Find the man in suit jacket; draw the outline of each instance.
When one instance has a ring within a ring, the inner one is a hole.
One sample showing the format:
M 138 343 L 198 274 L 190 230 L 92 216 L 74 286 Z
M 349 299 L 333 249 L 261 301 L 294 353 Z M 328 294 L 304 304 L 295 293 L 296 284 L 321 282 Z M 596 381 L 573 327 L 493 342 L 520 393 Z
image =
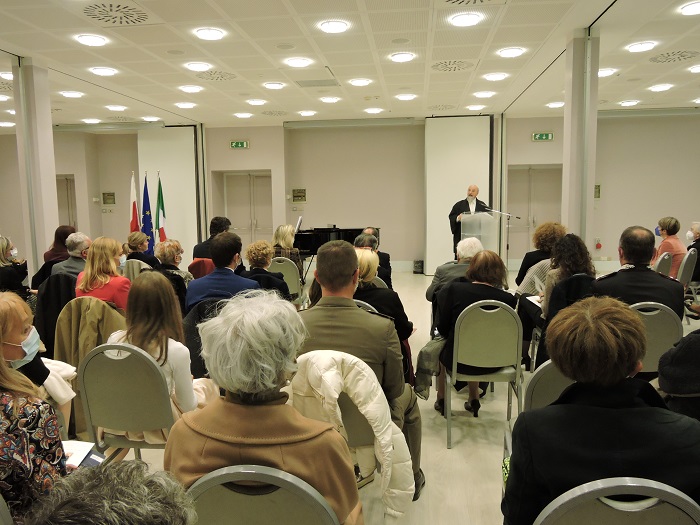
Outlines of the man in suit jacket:
M 441 288 L 446 284 L 458 278 L 465 277 L 472 257 L 484 249 L 481 243 L 477 238 L 471 237 L 461 240 L 457 245 L 457 260 L 448 262 L 437 267 L 432 281 L 425 293 L 427 300 L 433 302 Z
M 77 279 L 78 274 L 84 270 L 88 250 L 92 242 L 90 238 L 82 232 L 76 232 L 69 235 L 66 239 L 66 247 L 68 251 L 69 258 L 64 261 L 55 264 L 51 269 L 51 275 L 62 274 L 72 275 Z
M 355 248 L 361 248 L 370 249 L 379 255 L 378 248 L 378 238 L 371 234 L 363 233 L 355 237 L 354 244 Z M 388 288 L 392 289 L 391 271 L 390 264 L 388 270 L 380 265 L 377 270 L 377 276 L 384 281 Z M 388 264 L 388 254 L 384 254 L 387 256 L 386 260 Z
M 391 279 L 391 272 L 392 270 L 390 262 L 390 256 L 387 252 L 379 251 L 378 247 L 376 252 L 379 258 L 379 267 L 384 269 L 389 275 L 389 282 Z M 374 227 L 368 227 L 363 230 L 363 234 L 364 233 L 375 236 L 377 238 L 378 244 L 380 239 L 379 234 L 379 229 Z
M 683 285 L 674 279 L 660 274 L 649 267 L 650 262 L 654 254 L 654 234 L 646 228 L 639 226 L 632 226 L 625 229 L 620 238 L 618 250 L 619 258 L 622 268 L 616 272 L 599 278 L 593 283 L 592 290 L 595 295 L 600 296 L 605 295 L 617 298 L 629 304 L 651 301 L 660 303 L 672 309 L 682 320 L 684 313 L 683 297 L 684 293 Z
M 418 498 L 425 483 L 425 478 L 420 467 L 421 441 L 422 437 L 421 418 L 416 396 L 411 386 L 404 382 L 400 342 L 392 318 L 364 311 L 354 304 L 353 295 L 358 283 L 359 273 L 357 256 L 352 245 L 344 241 L 330 241 L 319 248 L 316 261 L 315 279 L 321 285 L 322 297 L 315 306 L 300 313 L 309 334 L 300 353 L 323 349 L 331 349 L 349 353 L 361 359 L 369 365 L 375 373 L 389 403 L 393 422 L 403 431 L 411 456 L 416 487 L 413 501 Z
M 225 217 L 218 216 L 211 219 L 209 228 L 210 236 L 208 239 L 196 245 L 193 249 L 193 258 L 211 258 L 210 245 L 214 237 L 220 233 L 229 231 L 231 225 L 231 221 Z
M 485 203 L 477 198 L 479 191 L 478 185 L 469 185 L 466 199 L 458 201 L 453 207 L 449 214 L 450 225 L 453 236 L 453 250 L 456 255 L 456 247 L 461 238 L 461 222 L 463 214 L 474 214 L 478 212 L 485 212 L 491 210 Z
M 187 289 L 186 298 L 186 308 L 188 312 L 195 305 L 205 299 L 227 299 L 244 290 L 261 288 L 257 282 L 235 274 L 234 269 L 240 264 L 241 256 L 242 241 L 238 235 L 230 232 L 221 232 L 211 240 L 210 247 L 211 258 L 216 268 L 212 273 L 190 282 Z

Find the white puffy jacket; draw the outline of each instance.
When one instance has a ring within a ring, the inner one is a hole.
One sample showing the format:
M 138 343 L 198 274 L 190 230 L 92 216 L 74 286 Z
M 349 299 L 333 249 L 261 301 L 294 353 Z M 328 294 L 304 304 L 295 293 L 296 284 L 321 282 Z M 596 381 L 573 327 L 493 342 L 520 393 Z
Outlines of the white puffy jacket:
M 329 422 L 343 433 L 343 422 L 337 401 L 340 393 L 345 392 L 368 421 L 375 434 L 374 450 L 381 469 L 381 479 L 382 499 L 385 510 L 385 517 L 400 518 L 411 503 L 414 492 L 414 482 L 410 454 L 404 437 L 399 428 L 392 422 L 388 403 L 375 374 L 367 364 L 350 354 L 331 350 L 318 350 L 306 353 L 298 357 L 298 371 L 292 382 L 293 404 L 304 416 Z

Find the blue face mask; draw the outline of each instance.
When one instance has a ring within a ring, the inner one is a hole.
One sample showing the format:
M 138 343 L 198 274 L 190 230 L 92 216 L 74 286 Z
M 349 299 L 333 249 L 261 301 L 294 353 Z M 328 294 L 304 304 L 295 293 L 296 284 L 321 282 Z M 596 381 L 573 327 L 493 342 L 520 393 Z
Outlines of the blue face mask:
M 122 267 L 125 265 L 127 258 L 127 256 L 123 254 L 122 254 L 119 259 L 120 267 Z
M 660 228 L 661 227 L 657 226 L 654 231 L 656 236 L 661 236 Z
M 21 346 L 25 353 L 25 357 L 15 360 L 9 362 L 12 368 L 16 369 L 32 361 L 39 351 L 41 342 L 40 337 L 35 327 L 33 327 L 25 340 L 20 344 L 9 343 L 5 342 L 5 344 L 16 346 Z

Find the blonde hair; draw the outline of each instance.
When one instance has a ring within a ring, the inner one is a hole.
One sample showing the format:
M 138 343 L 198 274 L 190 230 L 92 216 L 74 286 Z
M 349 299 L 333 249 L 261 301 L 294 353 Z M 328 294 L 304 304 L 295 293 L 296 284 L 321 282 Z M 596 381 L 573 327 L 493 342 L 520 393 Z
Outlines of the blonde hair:
M 10 246 L 13 246 L 12 241 L 8 238 L 0 235 L 0 267 L 10 266 L 12 263 L 12 261 L 6 258 L 6 252 L 10 250 Z
M 127 241 L 129 248 L 132 252 L 139 252 L 139 246 L 145 242 L 146 242 L 148 238 L 146 234 L 140 231 L 132 232 L 128 237 Z
M 172 239 L 166 239 L 166 240 L 158 243 L 155 247 L 154 253 L 161 263 L 173 265 L 177 266 L 175 259 L 177 256 L 183 254 L 184 251 L 179 241 Z
M 110 281 L 112 277 L 118 275 L 115 258 L 120 256 L 122 252 L 122 248 L 120 244 L 117 240 L 107 237 L 98 237 L 92 244 L 88 251 L 83 277 L 77 288 L 84 292 L 88 292 L 104 286 Z
M 273 235 L 272 244 L 281 246 L 282 248 L 289 249 L 293 248 L 295 230 L 293 225 L 287 224 L 285 225 L 280 225 L 276 230 Z
M 20 312 L 24 311 L 31 322 L 32 316 L 31 311 L 27 303 L 16 294 L 12 292 L 0 292 L 0 344 L 4 343 L 8 333 L 15 329 L 18 323 L 21 323 Z M 11 392 L 19 396 L 23 395 L 36 397 L 38 393 L 37 389 L 33 383 L 25 376 L 21 373 L 9 367 L 5 359 L 0 359 L 0 389 Z
M 272 245 L 269 241 L 261 240 L 249 245 L 246 250 L 246 256 L 252 268 L 264 268 L 268 267 L 274 254 L 274 250 Z
M 358 260 L 359 270 L 359 278 L 362 283 L 368 283 L 374 280 L 377 275 L 377 272 L 379 264 L 379 259 L 377 253 L 370 249 L 359 248 L 355 248 Z

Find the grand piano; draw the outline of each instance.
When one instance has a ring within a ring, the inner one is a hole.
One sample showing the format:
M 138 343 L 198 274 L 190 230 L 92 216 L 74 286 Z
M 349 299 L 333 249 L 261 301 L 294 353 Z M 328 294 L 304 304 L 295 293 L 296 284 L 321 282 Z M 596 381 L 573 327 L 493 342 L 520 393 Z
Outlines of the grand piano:
M 296 232 L 294 242 L 294 247 L 298 248 L 302 257 L 315 256 L 320 246 L 327 242 L 334 240 L 344 240 L 352 244 L 357 236 L 361 234 L 364 228 L 316 228 L 308 230 L 301 230 Z

